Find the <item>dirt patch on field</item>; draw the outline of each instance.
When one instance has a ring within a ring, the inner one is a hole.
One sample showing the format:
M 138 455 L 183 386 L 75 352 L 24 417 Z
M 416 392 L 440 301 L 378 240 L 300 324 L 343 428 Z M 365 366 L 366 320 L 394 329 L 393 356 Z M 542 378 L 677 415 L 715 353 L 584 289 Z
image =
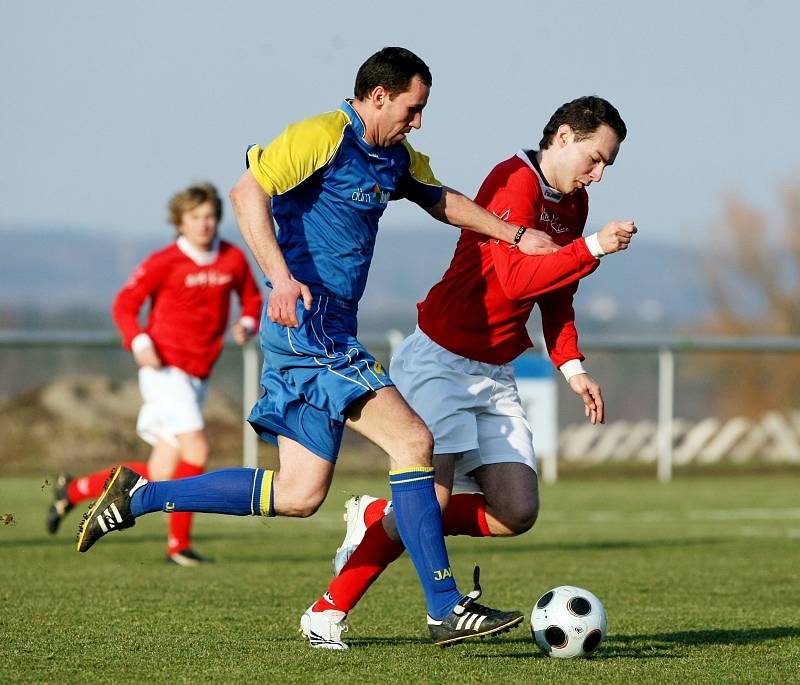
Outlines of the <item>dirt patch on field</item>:
M 127 460 L 146 460 L 150 447 L 136 435 L 135 424 L 141 401 L 137 384 L 133 381 L 114 382 L 102 375 L 63 376 L 49 385 L 3 401 L 0 406 L 0 474 L 18 473 L 53 474 L 59 472 L 82 473 Z M 208 396 L 205 413 L 212 454 L 211 466 L 215 468 L 242 464 L 244 425 L 241 407 L 212 388 Z M 348 457 L 340 466 L 346 470 L 374 472 L 386 471 L 386 459 L 377 449 L 355 436 L 348 436 L 344 447 L 348 452 Z M 276 466 L 276 450 L 263 442 L 258 449 L 260 466 Z

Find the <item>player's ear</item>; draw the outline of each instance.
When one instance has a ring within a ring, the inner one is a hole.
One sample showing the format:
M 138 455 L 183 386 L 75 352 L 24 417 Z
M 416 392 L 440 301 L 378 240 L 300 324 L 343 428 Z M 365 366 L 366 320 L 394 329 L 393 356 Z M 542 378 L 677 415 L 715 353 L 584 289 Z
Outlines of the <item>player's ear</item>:
M 572 128 L 567 124 L 561 124 L 557 130 L 555 137 L 555 139 L 559 147 L 564 147 L 573 139 L 574 135 Z
M 375 107 L 379 109 L 382 108 L 389 96 L 388 92 L 384 86 L 379 85 L 374 88 L 370 95 L 370 98 Z

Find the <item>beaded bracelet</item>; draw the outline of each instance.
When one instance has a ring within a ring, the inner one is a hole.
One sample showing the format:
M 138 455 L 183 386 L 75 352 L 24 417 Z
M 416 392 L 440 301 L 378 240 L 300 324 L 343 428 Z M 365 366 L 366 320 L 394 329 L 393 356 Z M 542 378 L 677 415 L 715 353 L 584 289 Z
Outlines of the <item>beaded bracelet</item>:
M 514 238 L 513 243 L 510 247 L 511 249 L 518 248 L 518 245 L 527 228 L 523 226 L 519 226 L 519 227 Z

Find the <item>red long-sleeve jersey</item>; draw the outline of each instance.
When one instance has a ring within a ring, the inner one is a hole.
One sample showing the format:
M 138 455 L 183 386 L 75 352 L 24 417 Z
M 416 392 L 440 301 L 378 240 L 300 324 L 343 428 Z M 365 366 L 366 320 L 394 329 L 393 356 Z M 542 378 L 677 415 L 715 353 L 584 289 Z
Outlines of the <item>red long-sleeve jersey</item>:
M 138 333 L 148 333 L 164 365 L 177 367 L 194 376 L 204 378 L 208 376 L 222 349 L 229 316 L 231 293 L 235 290 L 241 304 L 241 317 L 251 319 L 255 328 L 259 319 L 262 298 L 242 250 L 226 242 L 220 240 L 215 253 L 206 253 L 206 259 L 200 259 L 180 240 L 150 255 L 136 270 L 117 295 L 113 304 L 112 314 L 127 350 Z M 140 310 L 148 297 L 152 300 L 147 324 L 143 327 L 139 321 Z
M 423 302 L 418 303 L 419 326 L 431 339 L 452 352 L 477 361 L 498 364 L 509 362 L 533 345 L 525 328 L 534 304 L 540 306 L 545 341 L 553 363 L 558 367 L 570 359 L 584 359 L 578 348 L 572 301 L 579 280 L 596 269 L 600 261 L 591 254 L 582 235 L 588 211 L 588 196 L 583 188 L 571 195 L 563 195 L 547 185 L 536 163 L 534 151 L 520 151 L 517 155 L 497 165 L 486 178 L 477 195 L 476 202 L 508 222 L 544 231 L 562 248 L 548 256 L 528 256 L 504 243 L 463 229 L 452 260 L 441 281 L 434 285 Z

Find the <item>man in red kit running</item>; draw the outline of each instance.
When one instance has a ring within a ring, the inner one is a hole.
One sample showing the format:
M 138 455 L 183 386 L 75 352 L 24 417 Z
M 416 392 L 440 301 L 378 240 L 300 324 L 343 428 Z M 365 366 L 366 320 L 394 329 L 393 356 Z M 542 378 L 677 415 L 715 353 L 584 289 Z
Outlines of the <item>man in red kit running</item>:
M 236 292 L 241 305 L 241 317 L 230 327 L 234 340 L 242 346 L 256 330 L 262 299 L 242 250 L 216 237 L 223 206 L 216 190 L 211 184 L 197 184 L 175 194 L 169 202 L 169 220 L 176 228 L 177 240 L 147 257 L 116 296 L 112 312 L 126 348 L 131 350 L 139 369 L 139 385 L 143 400 L 137 423 L 137 433 L 153 447 L 149 461 L 126 464 L 145 477 L 160 480 L 198 475 L 204 471 L 210 454 L 202 414 L 209 374 L 221 352 L 228 323 L 231 293 Z M 111 469 L 73 479 L 64 473 L 58 476 L 46 522 L 48 531 L 54 535 L 64 517 L 79 501 L 100 496 Z M 167 561 L 183 566 L 193 566 L 208 560 L 191 549 L 191 512 L 170 513 Z M 146 326 L 139 324 L 140 310 L 149 299 L 150 312 Z
M 510 223 L 545 232 L 562 248 L 549 256 L 527 256 L 509 244 L 463 229 L 450 266 L 419 307 L 418 328 L 398 347 L 389 371 L 402 395 L 427 424 L 433 434 L 437 497 L 442 507 L 445 535 L 515 536 L 532 528 L 539 511 L 538 482 L 531 429 L 519 398 L 511 362 L 532 345 L 525 326 L 535 304 L 540 308 L 544 337 L 553 364 L 560 369 L 572 390 L 582 398 L 588 420 L 593 424 L 605 421 L 601 386 L 583 370 L 574 321 L 573 299 L 579 280 L 597 269 L 601 257 L 627 248 L 636 229 L 633 221 L 613 221 L 588 238 L 581 238 L 588 213 L 587 185 L 601 180 L 604 170 L 613 163 L 627 130 L 618 112 L 609 102 L 597 97 L 583 97 L 559 107 L 545 127 L 539 150 L 523 150 L 495 167 L 484 181 L 475 201 Z M 341 640 L 347 615 L 379 575 L 404 550 L 395 527 L 390 501 L 362 495 L 346 502 L 347 534 L 333 561 L 336 575 L 325 593 L 304 613 L 301 623 L 312 623 L 327 640 L 311 645 L 347 647 Z

